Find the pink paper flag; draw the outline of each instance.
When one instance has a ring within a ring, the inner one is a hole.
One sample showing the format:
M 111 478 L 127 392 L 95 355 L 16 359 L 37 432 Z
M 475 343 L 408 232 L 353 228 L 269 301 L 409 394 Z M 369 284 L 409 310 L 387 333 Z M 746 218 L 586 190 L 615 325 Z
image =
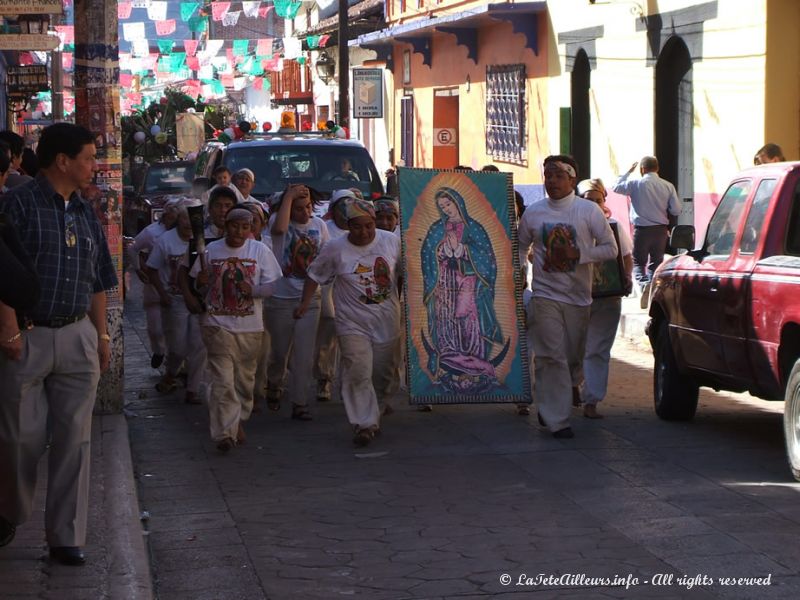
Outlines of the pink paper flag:
M 262 90 L 263 88 L 263 78 L 261 77 L 256 77 L 253 81 L 253 88 L 256 90 Z
M 188 57 L 189 56 L 195 56 L 199 42 L 198 40 L 184 40 L 184 49 Z
M 321 48 L 325 47 L 330 38 L 330 35 L 322 35 L 320 38 L 318 46 Z
M 215 21 L 222 21 L 224 17 L 230 9 L 231 2 L 212 2 L 212 19 Z
M 186 66 L 191 70 L 196 71 L 200 69 L 199 57 L 194 56 L 186 55 Z
M 55 28 L 57 34 L 62 44 L 63 45 L 67 45 L 74 44 L 74 26 L 70 25 L 56 25 Z
M 158 36 L 168 35 L 174 33 L 176 29 L 176 23 L 175 19 L 168 19 L 168 20 L 155 21 L 156 32 Z
M 119 83 L 121 87 L 126 88 L 130 87 L 132 80 L 132 74 L 128 73 L 120 73 Z
M 234 84 L 234 78 L 233 74 L 220 74 L 220 80 L 224 87 L 233 88 Z
M 69 70 L 72 69 L 73 65 L 74 58 L 74 54 L 70 52 L 62 53 L 62 65 L 65 70 Z
M 261 18 L 266 18 L 269 12 L 273 9 L 273 5 L 268 5 L 270 6 L 261 6 L 258 11 L 258 16 Z
M 130 18 L 132 10 L 132 2 L 118 2 L 118 19 L 126 19 Z
M 273 38 L 261 38 L 257 42 L 256 56 L 270 56 L 273 52 Z
M 267 59 L 262 61 L 262 66 L 265 71 L 273 71 L 277 70 L 279 61 L 281 59 L 277 58 Z

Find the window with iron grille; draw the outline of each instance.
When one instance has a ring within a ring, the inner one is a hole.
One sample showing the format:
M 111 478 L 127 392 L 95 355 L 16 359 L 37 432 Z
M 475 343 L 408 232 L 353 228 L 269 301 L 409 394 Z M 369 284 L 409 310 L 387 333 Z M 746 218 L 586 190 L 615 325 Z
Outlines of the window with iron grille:
M 525 114 L 526 110 L 525 90 L 526 86 L 526 72 L 524 63 L 516 65 L 499 65 L 487 66 L 486 86 L 487 91 L 486 106 L 486 153 L 496 160 L 524 165 L 527 159 Z

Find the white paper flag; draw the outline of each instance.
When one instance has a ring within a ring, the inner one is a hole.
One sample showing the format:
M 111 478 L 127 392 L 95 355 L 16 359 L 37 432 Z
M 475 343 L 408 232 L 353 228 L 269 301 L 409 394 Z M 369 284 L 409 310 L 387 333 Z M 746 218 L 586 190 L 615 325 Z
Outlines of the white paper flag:
M 224 40 L 216 39 L 208 39 L 206 42 L 206 48 L 198 54 L 201 54 L 209 57 L 213 57 L 217 55 L 224 44 Z
M 234 90 L 237 91 L 243 90 L 247 86 L 248 80 L 247 82 L 247 77 L 235 77 L 234 80 Z
M 254 18 L 258 16 L 258 11 L 261 3 L 260 0 L 255 1 L 243 1 L 242 4 L 243 11 L 245 16 L 249 18 Z
M 227 13 L 224 17 L 222 22 L 223 26 L 234 26 L 237 24 L 242 11 L 233 11 Z
M 144 22 L 134 22 L 132 23 L 123 23 L 123 36 L 126 41 L 133 42 L 138 39 L 145 39 L 145 26 Z
M 198 72 L 198 78 L 202 80 L 209 80 L 214 78 L 214 70 L 212 64 L 202 66 Z
M 284 58 L 289 59 L 293 59 L 299 57 L 301 53 L 301 46 L 302 42 L 299 38 L 291 37 L 283 37 L 284 49 Z
M 132 0 L 131 5 L 132 3 L 132 8 L 147 8 L 150 2 L 149 0 Z
M 152 0 L 147 8 L 148 18 L 154 21 L 159 21 L 167 19 L 167 7 L 168 3 L 166 1 L 156 0 Z
M 131 53 L 133 57 L 137 57 L 141 58 L 149 56 L 149 41 L 146 39 L 136 39 L 131 42 Z
M 211 59 L 211 64 L 220 72 L 231 72 L 231 67 L 226 56 L 216 56 Z

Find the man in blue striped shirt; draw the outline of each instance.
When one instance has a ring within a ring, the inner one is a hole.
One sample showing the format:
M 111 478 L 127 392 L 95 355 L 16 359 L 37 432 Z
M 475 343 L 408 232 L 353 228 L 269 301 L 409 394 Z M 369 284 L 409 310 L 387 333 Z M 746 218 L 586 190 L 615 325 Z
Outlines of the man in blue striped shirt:
M 0 389 L 4 390 L 0 406 L 0 547 L 13 540 L 16 525 L 25 522 L 31 514 L 39 460 L 46 449 L 50 421 L 50 451 L 45 526 L 51 559 L 62 564 L 80 565 L 86 562 L 81 548 L 85 544 L 88 507 L 91 417 L 100 373 L 108 367 L 110 354 L 106 322 L 106 292 L 118 283 L 103 230 L 90 205 L 80 195 L 79 190 L 92 183 L 96 169 L 94 138 L 88 130 L 66 122 L 44 128 L 36 151 L 41 168 L 36 178 L 11 190 L 0 199 L 0 211 L 14 225 L 26 251 L 33 259 L 41 286 L 41 299 L 37 304 L 16 312 L 0 302 Z

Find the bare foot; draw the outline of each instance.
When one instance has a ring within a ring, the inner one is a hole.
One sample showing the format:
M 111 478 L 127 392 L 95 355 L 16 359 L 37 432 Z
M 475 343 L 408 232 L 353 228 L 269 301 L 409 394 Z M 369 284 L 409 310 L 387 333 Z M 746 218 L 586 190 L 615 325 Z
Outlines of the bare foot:
M 597 412 L 596 405 L 592 404 L 586 404 L 584 407 L 584 417 L 591 419 L 600 419 L 604 417 Z

